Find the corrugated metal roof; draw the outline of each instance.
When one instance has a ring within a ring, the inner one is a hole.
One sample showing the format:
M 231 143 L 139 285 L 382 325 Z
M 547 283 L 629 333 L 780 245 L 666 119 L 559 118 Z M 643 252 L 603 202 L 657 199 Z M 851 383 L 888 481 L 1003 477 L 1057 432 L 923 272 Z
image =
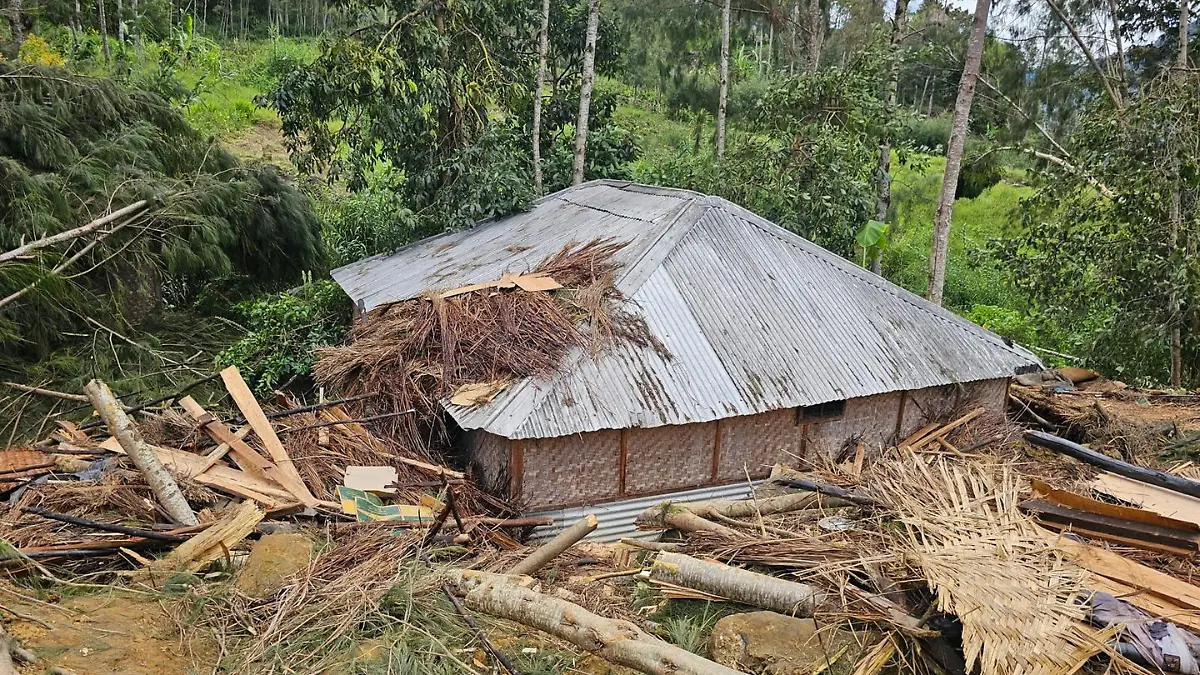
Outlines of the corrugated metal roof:
M 1002 377 L 1040 364 L 1031 353 L 725 200 L 682 191 L 600 180 L 548 196 L 527 212 L 417 243 L 388 256 L 372 258 L 334 271 L 334 277 L 352 297 L 368 306 L 416 296 L 427 290 L 495 279 L 507 271 L 526 271 L 565 244 L 609 236 L 631 242 L 618 256 L 623 266 L 617 284 L 670 354 L 622 343 L 595 360 L 579 351 L 551 379 L 518 382 L 486 406 L 447 408 L 464 429 L 482 429 L 510 438 L 551 437 L 603 429 L 681 424 L 875 394 Z

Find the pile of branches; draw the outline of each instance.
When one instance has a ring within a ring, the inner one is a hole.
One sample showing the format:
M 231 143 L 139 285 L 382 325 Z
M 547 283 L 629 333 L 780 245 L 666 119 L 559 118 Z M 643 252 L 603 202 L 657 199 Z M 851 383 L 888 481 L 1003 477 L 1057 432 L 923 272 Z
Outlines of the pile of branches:
M 563 288 L 547 293 L 487 288 L 446 297 L 437 292 L 375 308 L 351 329 L 347 345 L 320 349 L 314 371 L 320 384 L 348 395 L 381 392 L 369 402 L 374 416 L 393 415 L 376 423 L 383 435 L 399 439 L 410 448 L 429 451 L 444 435 L 439 403 L 464 384 L 497 383 L 497 387 L 516 380 L 553 374 L 573 349 L 587 349 L 594 355 L 618 341 L 659 348 L 639 317 L 622 308 L 624 298 L 614 285 L 618 266 L 613 256 L 627 244 L 606 239 L 579 245 L 571 244 L 541 262 L 533 272 L 556 280 Z

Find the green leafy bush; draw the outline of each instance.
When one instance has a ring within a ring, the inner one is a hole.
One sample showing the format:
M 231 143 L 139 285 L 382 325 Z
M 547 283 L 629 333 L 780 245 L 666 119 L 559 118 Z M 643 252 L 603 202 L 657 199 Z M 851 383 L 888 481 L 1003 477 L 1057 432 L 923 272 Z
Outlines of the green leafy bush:
M 975 304 L 966 315 L 969 320 L 997 334 L 1023 344 L 1032 344 L 1035 340 L 1036 329 L 1029 317 L 1023 313 L 1013 309 L 993 305 Z
M 396 193 L 385 185 L 373 183 L 366 189 L 357 193 L 330 195 L 319 201 L 316 207 L 323 222 L 323 237 L 330 266 L 337 267 L 380 253 L 391 251 L 415 240 L 416 218 Z
M 951 125 L 951 119 L 945 115 L 930 117 L 910 117 L 903 126 L 900 137 L 914 147 L 923 148 L 932 153 L 943 154 L 950 135 Z
M 252 388 L 259 393 L 266 393 L 295 379 L 309 377 L 315 359 L 314 350 L 318 347 L 337 343 L 342 340 L 348 327 L 352 309 L 349 299 L 331 279 L 310 282 L 289 291 L 239 303 L 236 307 L 236 312 L 249 332 L 217 357 L 218 366 L 236 365 Z

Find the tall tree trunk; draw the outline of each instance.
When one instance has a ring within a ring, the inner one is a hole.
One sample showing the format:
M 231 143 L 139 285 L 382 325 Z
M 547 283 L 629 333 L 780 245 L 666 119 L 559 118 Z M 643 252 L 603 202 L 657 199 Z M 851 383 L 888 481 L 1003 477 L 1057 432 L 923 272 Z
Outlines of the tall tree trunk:
M 108 43 L 108 33 L 105 8 L 105 4 L 106 0 L 98 0 L 98 17 L 102 39 L 102 50 L 105 63 L 109 63 L 110 59 L 110 47 Z
M 825 16 L 820 4 L 820 0 L 807 0 L 806 26 L 808 30 L 806 68 L 811 72 L 815 72 L 819 67 L 826 31 Z
M 591 97 L 595 78 L 594 61 L 598 36 L 600 0 L 589 0 L 589 11 L 583 60 L 579 110 L 576 129 L 572 176 L 572 185 L 583 183 Z
M 117 31 L 119 44 L 123 45 L 126 39 L 126 35 L 123 11 L 123 0 L 116 0 L 116 13 Z
M 9 16 L 12 29 L 12 34 L 14 42 L 19 46 L 24 40 L 22 13 L 22 0 L 10 0 L 9 11 Z
M 895 114 L 897 106 L 898 76 L 899 67 L 898 58 L 900 43 L 907 20 L 908 0 L 897 0 L 893 17 L 889 48 L 891 53 L 892 61 L 889 71 L 885 97 L 885 114 L 889 122 Z M 886 223 L 891 201 L 891 185 L 890 164 L 891 138 L 886 136 L 880 145 L 879 167 L 876 179 L 877 183 L 876 208 L 875 219 Z M 877 274 L 881 274 L 882 256 L 882 247 L 876 247 L 871 260 L 871 271 Z
M 1180 6 L 1179 29 L 1179 40 L 1178 67 L 1185 70 L 1188 66 L 1188 46 L 1190 17 L 1189 6 L 1189 0 L 1181 0 Z
M 926 99 L 926 94 L 928 93 L 931 76 L 927 75 L 919 97 L 914 102 L 914 111 L 919 114 L 920 110 Z
M 716 154 L 718 162 L 723 159 L 725 147 L 727 101 L 728 97 L 729 65 L 730 22 L 731 8 L 731 0 L 725 0 L 722 15 L 722 29 L 719 72 L 719 99 L 716 120 Z
M 958 91 L 950 137 L 948 142 L 945 171 L 935 217 L 931 247 L 927 297 L 933 303 L 942 305 L 953 204 L 960 172 L 967 130 L 967 126 L 980 67 L 991 0 L 977 0 L 973 26 L 967 51 L 966 60 Z
M 789 42 L 788 47 L 790 59 L 789 59 L 788 72 L 789 76 L 794 74 L 795 65 L 799 58 L 798 50 L 797 26 L 799 19 L 799 3 L 792 3 L 788 11 L 789 21 L 788 20 L 789 36 Z
M 74 0 L 74 9 L 71 26 L 72 36 L 74 48 L 78 50 L 80 42 L 80 34 L 82 33 L 81 18 L 81 11 L 80 0 Z
M 1171 362 L 1170 379 L 1172 387 L 1180 387 L 1182 383 L 1182 297 L 1177 290 L 1171 299 L 1170 326 L 1170 354 Z M 1172 160 L 1173 182 L 1170 209 L 1170 218 L 1169 244 L 1173 255 L 1178 248 L 1182 224 L 1182 187 L 1181 170 L 1182 160 L 1179 155 L 1180 144 L 1177 139 L 1173 145 L 1176 153 Z M 1179 20 L 1179 41 L 1177 67 L 1182 70 L 1188 68 L 1189 0 L 1181 0 Z
M 543 93 L 547 61 L 549 20 L 550 12 L 550 0 L 543 0 L 542 15 L 542 23 L 539 38 L 539 62 L 534 93 L 532 129 L 532 145 L 534 180 L 536 193 L 540 195 L 543 190 L 543 179 L 541 163 L 541 146 L 540 142 Z
M 773 60 L 773 50 L 774 28 L 773 10 L 769 17 L 768 37 L 767 48 L 767 54 L 766 69 L 769 73 Z

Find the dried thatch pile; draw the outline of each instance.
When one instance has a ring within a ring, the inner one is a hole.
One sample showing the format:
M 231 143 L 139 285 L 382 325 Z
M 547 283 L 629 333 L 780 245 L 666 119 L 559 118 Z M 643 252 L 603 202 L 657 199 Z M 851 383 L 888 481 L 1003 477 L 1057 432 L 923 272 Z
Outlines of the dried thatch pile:
M 595 240 L 583 245 L 569 245 L 540 263 L 532 274 L 551 278 L 563 288 L 547 292 L 490 286 L 452 295 L 435 291 L 373 309 L 351 330 L 347 345 L 321 349 L 315 369 L 318 381 L 329 389 L 349 395 L 376 393 L 367 404 L 372 415 L 395 415 L 377 422 L 381 435 L 399 440 L 412 449 L 426 452 L 444 437 L 439 404 L 463 384 L 502 383 L 554 373 L 573 349 L 586 349 L 595 354 L 619 340 L 647 346 L 653 342 L 641 319 L 622 308 L 624 298 L 614 285 L 618 266 L 613 257 L 626 244 L 609 240 Z

